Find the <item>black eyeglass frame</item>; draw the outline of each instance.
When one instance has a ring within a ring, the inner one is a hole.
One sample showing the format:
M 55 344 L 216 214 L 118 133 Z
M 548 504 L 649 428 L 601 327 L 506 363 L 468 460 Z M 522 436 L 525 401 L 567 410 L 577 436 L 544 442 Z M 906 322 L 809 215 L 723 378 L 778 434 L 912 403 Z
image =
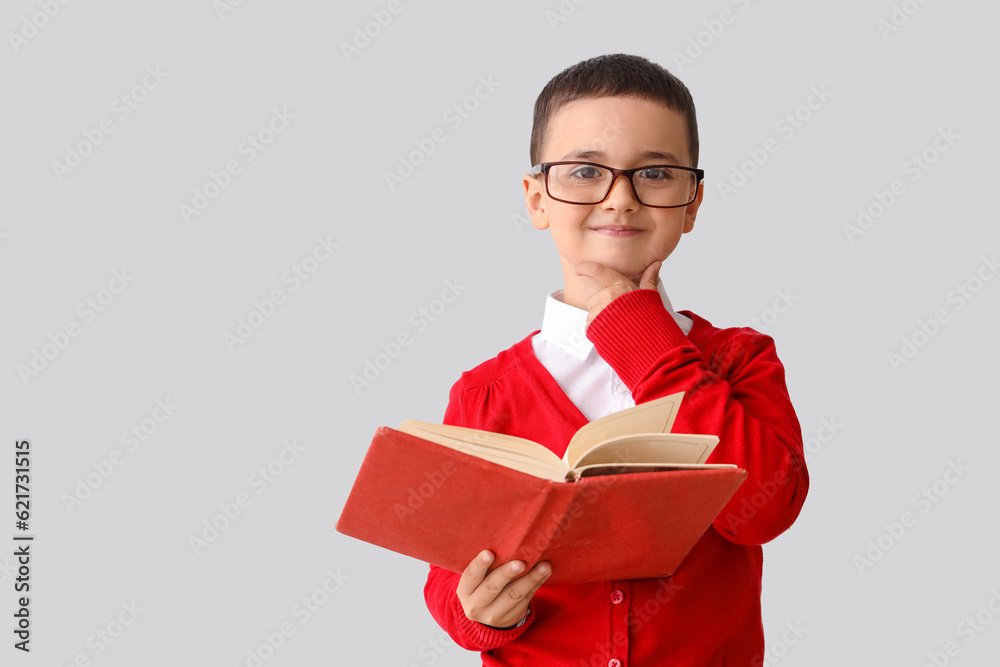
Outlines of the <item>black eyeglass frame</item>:
M 593 205 L 601 203 L 609 197 L 614 186 L 620 176 L 626 176 L 634 197 L 639 204 L 653 208 L 677 208 L 690 205 L 697 197 L 698 187 L 704 180 L 705 173 L 703 169 L 665 164 L 655 164 L 629 169 L 618 169 L 592 162 L 574 161 L 557 161 L 537 164 L 531 168 L 530 175 L 534 177 L 543 174 L 546 192 L 550 198 L 565 203 L 580 205 Z M 593 202 L 576 202 L 554 197 L 549 190 L 548 177 L 549 171 L 552 166 L 565 164 L 586 165 L 598 167 L 611 172 L 613 177 L 605 194 L 600 200 Z M 694 173 L 697 179 L 694 195 L 688 203 L 668 206 L 660 206 L 647 204 L 639 198 L 634 182 L 633 176 L 636 172 L 652 168 L 662 168 L 679 169 Z

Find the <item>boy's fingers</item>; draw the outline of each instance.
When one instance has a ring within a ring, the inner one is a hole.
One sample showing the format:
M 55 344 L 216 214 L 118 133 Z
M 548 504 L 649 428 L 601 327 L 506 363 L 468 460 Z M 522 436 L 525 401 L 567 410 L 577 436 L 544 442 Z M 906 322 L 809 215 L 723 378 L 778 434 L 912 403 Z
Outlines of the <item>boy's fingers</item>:
M 518 561 L 513 561 L 503 564 L 479 579 L 478 585 L 472 590 L 468 589 L 483 573 L 478 557 L 463 574 L 458 587 L 459 597 L 468 618 L 494 626 L 506 627 L 511 616 L 522 615 L 533 596 L 551 573 L 551 566 L 546 562 L 538 564 L 525 574 L 525 563 Z
M 551 571 L 551 566 L 547 563 L 540 563 L 525 574 L 523 564 L 515 573 L 506 565 L 491 573 L 483 585 L 491 599 L 487 603 L 495 615 L 504 616 L 515 610 L 523 611 L 528 605 L 533 596 L 548 577 Z M 490 580 L 495 575 L 499 575 L 495 581 Z
M 508 584 L 523 575 L 525 571 L 524 563 L 520 561 L 511 561 L 497 568 L 492 572 L 487 575 L 480 586 L 480 591 L 490 598 L 485 602 L 488 604 L 498 597 Z
M 530 599 L 548 577 L 551 572 L 551 567 L 547 562 L 538 564 L 526 573 L 507 579 L 505 584 L 502 578 L 497 581 L 497 597 L 506 599 L 510 601 L 510 606 L 515 606 L 525 599 Z M 519 572 L 523 573 L 523 567 Z
M 630 290 L 636 288 L 630 279 L 611 267 L 595 262 L 586 261 L 574 265 L 574 272 L 578 275 L 582 275 L 592 278 L 598 282 L 605 288 L 616 286 L 627 286 Z M 661 261 L 656 261 L 646 267 L 639 281 L 639 289 L 655 289 L 658 281 L 658 272 L 662 265 Z
M 588 311 L 587 322 L 588 326 L 603 308 L 619 296 L 636 289 L 649 289 L 656 290 L 661 262 L 657 260 L 647 266 L 638 281 L 638 287 L 630 279 L 611 267 L 595 262 L 580 262 L 574 266 L 574 274 L 589 277 L 598 283 L 602 287 L 591 294 L 585 305 Z
M 658 272 L 661 266 L 661 262 L 657 261 L 646 268 L 640 281 L 640 289 L 656 289 L 658 281 Z
M 479 553 L 462 573 L 456 591 L 460 597 L 469 597 L 478 588 L 485 578 L 487 574 L 489 566 L 493 561 L 493 555 L 489 550 Z
M 460 598 L 467 600 L 470 606 L 477 608 L 484 608 L 492 604 L 509 583 L 524 574 L 524 564 L 519 561 L 511 561 L 495 568 L 491 573 L 479 569 L 479 563 L 473 562 L 463 575 L 456 590 Z M 494 555 L 490 554 L 492 560 Z
M 551 573 L 551 565 L 547 562 L 543 562 L 537 564 L 530 572 L 519 580 L 518 584 L 524 583 L 531 587 L 522 593 L 520 597 L 530 599 L 547 579 Z
M 574 271 L 577 275 L 582 275 L 592 278 L 597 281 L 605 288 L 618 284 L 622 284 L 631 285 L 631 281 L 619 272 L 605 265 L 595 262 L 586 261 L 575 264 Z

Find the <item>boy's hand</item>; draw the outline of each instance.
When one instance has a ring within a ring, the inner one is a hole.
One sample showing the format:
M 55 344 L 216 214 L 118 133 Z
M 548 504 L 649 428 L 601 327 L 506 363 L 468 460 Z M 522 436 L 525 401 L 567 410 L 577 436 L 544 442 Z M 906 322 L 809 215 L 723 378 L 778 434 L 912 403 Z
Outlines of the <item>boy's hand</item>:
M 638 289 L 656 289 L 658 281 L 658 272 L 661 266 L 661 261 L 655 261 L 646 268 L 641 277 L 638 286 L 625 276 L 614 269 L 598 263 L 589 261 L 576 264 L 574 268 L 574 274 L 590 277 L 600 284 L 597 289 L 589 298 L 586 305 L 588 310 L 587 324 L 589 325 L 599 312 L 616 298 L 628 292 Z
M 497 628 L 508 628 L 516 625 L 524 618 L 532 597 L 552 571 L 548 562 L 537 563 L 528 573 L 524 573 L 525 564 L 521 561 L 511 561 L 487 572 L 495 556 L 490 552 L 485 551 L 476 556 L 462 574 L 457 587 L 457 593 L 466 616 L 471 620 Z

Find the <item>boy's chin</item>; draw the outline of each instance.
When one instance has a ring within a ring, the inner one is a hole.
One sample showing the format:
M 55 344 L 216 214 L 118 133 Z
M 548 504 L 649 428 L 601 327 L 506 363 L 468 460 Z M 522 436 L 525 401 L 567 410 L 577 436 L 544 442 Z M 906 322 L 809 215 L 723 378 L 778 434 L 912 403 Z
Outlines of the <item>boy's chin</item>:
M 586 261 L 595 262 L 604 266 L 612 269 L 628 279 L 634 284 L 638 286 L 643 274 L 648 267 L 654 260 L 650 260 L 645 263 L 640 262 L 638 263 L 633 259 L 624 259 L 616 257 L 604 257 L 597 256 L 578 260 L 581 262 Z
M 647 266 L 638 267 L 633 264 L 620 263 L 616 264 L 611 262 L 604 264 L 611 268 L 628 279 L 636 285 L 638 285 Z

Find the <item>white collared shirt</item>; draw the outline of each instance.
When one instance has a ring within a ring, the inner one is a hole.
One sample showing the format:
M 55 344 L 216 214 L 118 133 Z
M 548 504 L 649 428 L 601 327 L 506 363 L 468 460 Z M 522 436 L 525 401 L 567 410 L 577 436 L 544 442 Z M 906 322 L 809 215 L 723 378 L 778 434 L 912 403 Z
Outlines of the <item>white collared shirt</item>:
M 611 367 L 596 351 L 593 344 L 585 335 L 588 311 L 567 304 L 563 301 L 564 291 L 558 290 L 547 296 L 541 330 L 531 341 L 535 356 L 585 417 L 590 421 L 636 405 L 628 388 Z M 693 325 L 691 318 L 674 311 L 662 283 L 658 283 L 657 289 L 666 308 L 686 336 Z

